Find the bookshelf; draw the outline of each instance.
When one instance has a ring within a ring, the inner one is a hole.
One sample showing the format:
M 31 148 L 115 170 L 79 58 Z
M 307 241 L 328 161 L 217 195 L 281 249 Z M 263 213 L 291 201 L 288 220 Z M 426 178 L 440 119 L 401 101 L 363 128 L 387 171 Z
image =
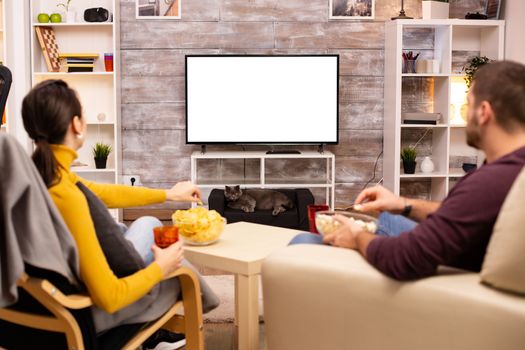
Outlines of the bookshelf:
M 85 9 L 93 7 L 93 0 L 76 0 L 71 3 L 76 14 L 75 23 L 38 23 L 37 18 L 39 13 L 61 13 L 64 22 L 66 17 L 61 8 L 57 8 L 55 0 L 33 0 L 30 7 L 31 19 L 31 82 L 33 86 L 44 80 L 55 79 L 61 79 L 67 82 L 69 86 L 76 90 L 83 106 L 83 116 L 86 120 L 88 125 L 84 146 L 78 152 L 78 161 L 85 165 L 72 167 L 72 170 L 88 180 L 105 183 L 119 183 L 121 174 L 120 123 L 119 35 L 119 2 L 115 0 L 98 0 L 96 6 L 107 8 L 113 15 L 112 22 L 91 23 L 83 21 L 83 13 Z M 52 27 L 60 53 L 95 53 L 99 55 L 94 64 L 93 72 L 57 72 L 49 71 L 39 42 L 36 33 L 37 27 Z M 111 145 L 112 151 L 108 159 L 107 169 L 96 169 L 92 153 L 92 147 L 98 142 L 103 142 Z M 104 65 L 104 53 L 113 53 L 113 72 L 107 72 Z M 116 210 L 111 210 L 113 216 L 118 219 L 121 214 Z
M 504 58 L 504 21 L 493 20 L 479 21 L 454 19 L 432 20 L 397 20 L 385 23 L 385 76 L 384 93 L 385 99 L 384 122 L 384 185 L 398 195 L 404 195 L 403 191 L 418 182 L 429 184 L 428 199 L 442 200 L 464 172 L 461 168 L 462 162 L 474 162 L 479 165 L 483 162 L 482 154 L 466 145 L 464 113 L 466 90 L 461 69 L 469 57 L 477 55 L 486 56 L 493 60 L 500 60 Z M 419 52 L 422 59 L 437 60 L 439 64 L 439 72 L 431 73 L 402 73 L 403 60 L 402 53 L 408 51 Z M 427 135 L 416 149 L 418 152 L 416 174 L 404 174 L 400 156 L 403 147 L 412 146 L 426 131 Z M 437 125 L 408 125 L 402 123 L 402 114 L 409 112 L 441 113 L 442 117 Z M 436 169 L 431 173 L 421 173 L 420 166 L 423 156 L 431 156 Z

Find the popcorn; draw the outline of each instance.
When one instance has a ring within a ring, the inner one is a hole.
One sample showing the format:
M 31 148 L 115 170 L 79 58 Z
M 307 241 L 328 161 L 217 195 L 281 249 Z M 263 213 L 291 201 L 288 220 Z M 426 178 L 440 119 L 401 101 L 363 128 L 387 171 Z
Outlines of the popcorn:
M 226 221 L 216 210 L 209 210 L 203 207 L 197 207 L 186 210 L 177 210 L 172 216 L 173 224 L 179 228 L 179 234 L 184 237 L 187 241 L 199 244 L 211 243 L 218 239 L 224 228 Z
M 340 222 L 334 219 L 333 215 L 323 214 L 317 214 L 315 220 L 316 226 L 318 231 L 323 235 L 330 234 L 337 230 L 341 226 Z M 350 217 L 349 219 L 353 221 L 365 230 L 371 233 L 375 233 L 377 229 L 376 223 L 372 221 L 368 222 Z

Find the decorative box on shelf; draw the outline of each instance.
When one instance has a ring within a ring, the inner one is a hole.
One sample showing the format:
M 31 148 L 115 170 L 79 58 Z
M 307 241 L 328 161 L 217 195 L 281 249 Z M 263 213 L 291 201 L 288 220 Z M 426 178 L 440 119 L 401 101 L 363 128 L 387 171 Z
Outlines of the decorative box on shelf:
M 447 1 L 422 0 L 422 19 L 449 19 L 449 5 L 448 1 Z

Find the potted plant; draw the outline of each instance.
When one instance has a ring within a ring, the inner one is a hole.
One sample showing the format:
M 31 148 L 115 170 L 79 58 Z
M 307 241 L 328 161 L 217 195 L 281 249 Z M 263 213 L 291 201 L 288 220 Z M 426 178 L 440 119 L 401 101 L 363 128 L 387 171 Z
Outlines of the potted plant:
M 403 147 L 401 154 L 401 158 L 403 162 L 403 167 L 405 175 L 406 174 L 414 174 L 415 172 L 417 151 L 412 147 L 405 147 L 404 149 Z
M 466 65 L 463 68 L 463 72 L 465 72 L 465 77 L 464 79 L 468 88 L 470 88 L 475 72 L 482 66 L 490 62 L 489 58 L 485 56 L 474 56 L 468 60 Z
M 423 19 L 449 19 L 449 0 L 422 0 L 422 15 Z
M 105 169 L 106 167 L 107 159 L 112 150 L 110 145 L 102 143 L 96 143 L 94 147 L 93 148 L 93 154 L 95 162 L 96 168 L 99 169 Z
M 63 3 L 61 3 L 57 4 L 57 7 L 63 7 L 65 11 L 66 22 L 69 23 L 74 23 L 76 18 L 76 13 L 70 6 L 70 4 L 72 0 L 67 0 Z

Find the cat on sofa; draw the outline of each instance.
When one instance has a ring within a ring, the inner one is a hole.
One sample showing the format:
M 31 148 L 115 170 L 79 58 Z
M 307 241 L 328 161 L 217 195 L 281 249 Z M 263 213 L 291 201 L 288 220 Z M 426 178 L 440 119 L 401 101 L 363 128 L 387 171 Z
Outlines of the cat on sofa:
M 233 209 L 239 209 L 245 212 L 254 212 L 255 209 L 264 210 L 272 210 L 272 215 L 275 216 L 285 211 L 294 207 L 293 202 L 284 194 L 275 190 L 261 189 L 241 189 L 239 185 L 234 186 L 226 186 L 224 194 L 227 202 L 227 206 Z

